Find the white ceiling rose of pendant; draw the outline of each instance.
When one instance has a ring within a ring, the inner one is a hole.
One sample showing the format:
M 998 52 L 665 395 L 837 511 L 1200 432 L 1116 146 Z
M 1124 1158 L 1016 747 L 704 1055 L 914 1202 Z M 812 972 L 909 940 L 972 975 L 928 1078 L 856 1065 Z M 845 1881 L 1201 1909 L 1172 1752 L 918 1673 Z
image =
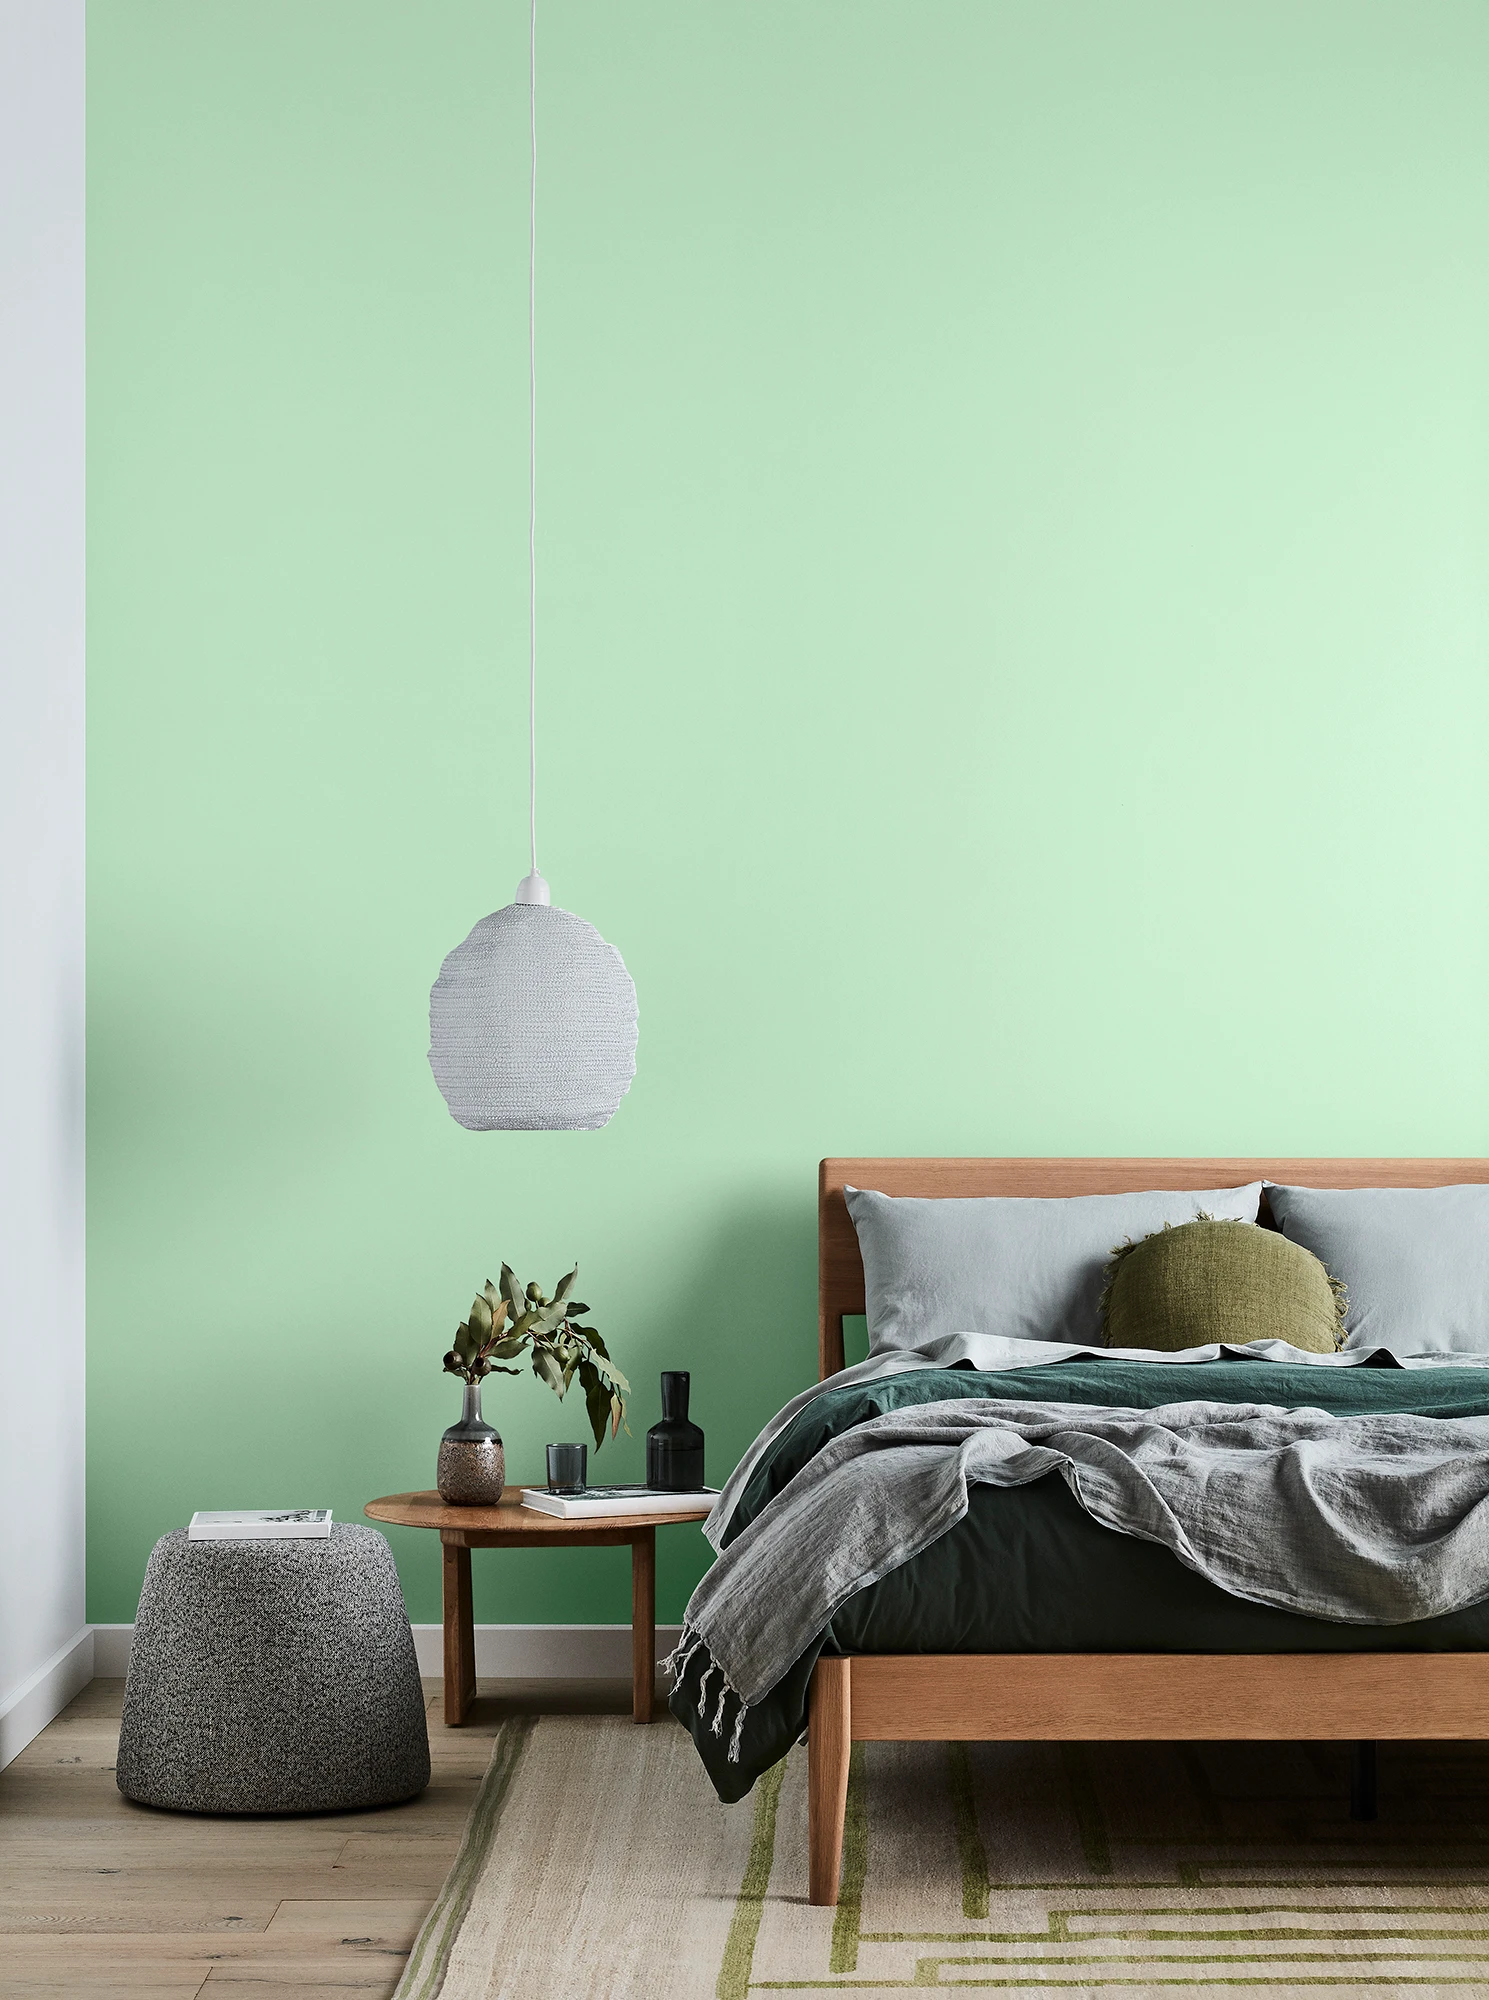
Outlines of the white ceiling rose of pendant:
M 529 660 L 530 872 L 519 885 L 514 902 L 482 919 L 446 958 L 431 993 L 429 1063 L 452 1118 L 469 1130 L 595 1130 L 609 1123 L 634 1076 L 639 1017 L 635 989 L 619 952 L 581 917 L 551 905 L 549 887 L 537 867 L 536 818 L 536 91 L 536 0 L 530 0 L 530 245 Z

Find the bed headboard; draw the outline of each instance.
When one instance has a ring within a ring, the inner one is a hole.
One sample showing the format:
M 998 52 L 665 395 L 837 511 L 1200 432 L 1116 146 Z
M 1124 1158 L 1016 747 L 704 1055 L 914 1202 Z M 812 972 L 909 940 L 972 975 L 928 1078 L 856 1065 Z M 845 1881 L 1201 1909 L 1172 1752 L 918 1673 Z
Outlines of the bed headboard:
M 857 1238 L 842 1192 L 849 1185 L 901 1196 L 940 1198 L 1000 1196 L 1054 1197 L 1164 1189 L 1215 1189 L 1257 1181 L 1339 1188 L 1422 1187 L 1489 1182 L 1489 1159 L 1166 1159 L 1146 1158 L 979 1158 L 823 1159 L 819 1171 L 819 1380 L 844 1367 L 843 1317 L 865 1312 L 865 1280 Z

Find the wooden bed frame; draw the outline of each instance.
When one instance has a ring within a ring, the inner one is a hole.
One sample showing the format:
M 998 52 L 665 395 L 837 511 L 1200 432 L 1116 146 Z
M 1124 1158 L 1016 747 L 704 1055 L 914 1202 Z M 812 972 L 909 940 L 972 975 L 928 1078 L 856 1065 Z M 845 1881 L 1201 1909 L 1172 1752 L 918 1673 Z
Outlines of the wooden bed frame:
M 1355 1740 L 1366 1717 L 1372 1739 L 1473 1739 L 1489 1734 L 1489 1653 L 1341 1653 L 1244 1656 L 1256 1672 L 1241 1678 L 1232 1654 L 906 1654 L 820 1658 L 809 1696 L 809 1894 L 812 1905 L 837 1904 L 850 1750 L 853 1740 Z M 1212 1190 L 1259 1181 L 1326 1187 L 1416 1187 L 1489 1182 L 1489 1160 L 991 1159 L 826 1159 L 819 1175 L 819 1380 L 844 1367 L 843 1317 L 865 1313 L 865 1282 L 858 1242 L 842 1193 L 847 1185 L 914 1197 L 1060 1197 L 1157 1189 Z

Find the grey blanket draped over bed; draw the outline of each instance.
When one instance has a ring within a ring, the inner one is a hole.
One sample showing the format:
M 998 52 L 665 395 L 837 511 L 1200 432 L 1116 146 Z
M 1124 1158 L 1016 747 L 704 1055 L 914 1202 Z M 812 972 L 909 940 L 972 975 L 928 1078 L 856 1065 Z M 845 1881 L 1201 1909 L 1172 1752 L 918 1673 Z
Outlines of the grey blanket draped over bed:
M 1360 1624 L 1407 1623 L 1460 1609 L 1489 1595 L 1489 1418 L 1442 1419 L 1394 1414 L 1339 1417 L 1320 1410 L 1196 1401 L 1145 1409 L 988 1400 L 932 1403 L 876 1419 L 831 1440 L 722 1554 L 694 1592 L 673 1666 L 680 1673 L 701 1641 L 717 1674 L 715 1732 L 721 1732 L 732 1700 L 735 1743 L 745 1710 L 762 1699 L 854 1593 L 911 1559 L 966 1515 L 970 1484 L 1021 1486 L 1057 1471 L 1089 1514 L 1107 1528 L 1166 1546 L 1184 1564 L 1235 1596 L 1315 1617 Z

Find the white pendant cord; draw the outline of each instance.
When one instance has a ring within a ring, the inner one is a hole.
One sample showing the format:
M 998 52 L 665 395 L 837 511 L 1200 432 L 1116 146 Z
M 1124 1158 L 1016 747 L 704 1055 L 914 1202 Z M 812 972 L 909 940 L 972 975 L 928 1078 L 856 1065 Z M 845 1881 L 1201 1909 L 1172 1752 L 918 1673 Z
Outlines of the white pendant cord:
M 536 47 L 537 0 L 531 0 L 529 47 L 530 172 L 529 241 L 529 687 L 530 873 L 517 888 L 516 901 L 523 904 L 549 905 L 549 887 L 538 870 L 536 847 L 536 474 L 536 230 L 537 208 Z
M 529 303 L 530 471 L 529 487 L 530 655 L 530 847 L 532 876 L 538 876 L 536 848 L 536 733 L 535 712 L 536 682 L 536 364 L 535 322 L 536 312 L 536 206 L 537 182 L 536 73 L 536 38 L 537 0 L 531 0 L 529 49 L 530 89 L 530 218 Z

